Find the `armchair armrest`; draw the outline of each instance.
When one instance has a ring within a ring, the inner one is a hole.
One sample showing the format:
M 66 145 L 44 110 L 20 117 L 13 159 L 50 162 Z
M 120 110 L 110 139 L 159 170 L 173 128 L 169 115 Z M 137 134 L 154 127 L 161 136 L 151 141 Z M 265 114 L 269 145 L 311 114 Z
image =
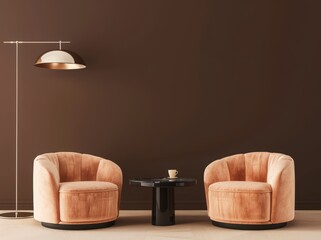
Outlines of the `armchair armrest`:
M 226 161 L 223 159 L 219 159 L 221 160 L 217 160 L 211 163 L 205 168 L 204 175 L 204 183 L 205 193 L 206 199 L 207 209 L 209 208 L 209 204 L 208 203 L 209 199 L 208 194 L 209 186 L 215 182 L 228 181 L 230 180 L 229 170 Z
M 99 163 L 97 173 L 96 180 L 99 181 L 104 181 L 113 183 L 117 185 L 119 194 L 118 197 L 118 208 L 120 205 L 121 196 L 122 188 L 122 184 L 123 180 L 121 168 L 116 164 L 113 162 L 109 160 L 103 159 L 101 159 Z
M 268 169 L 267 182 L 271 185 L 272 189 L 271 220 L 271 222 L 286 222 L 290 221 L 294 219 L 295 199 L 295 181 L 294 160 L 289 156 L 279 154 L 269 160 L 269 165 Z
M 37 156 L 34 161 L 33 184 L 34 211 L 34 218 L 39 221 L 43 222 L 52 223 L 60 223 L 59 206 L 59 183 L 60 181 L 58 165 L 58 159 L 55 159 L 55 154 L 45 154 Z

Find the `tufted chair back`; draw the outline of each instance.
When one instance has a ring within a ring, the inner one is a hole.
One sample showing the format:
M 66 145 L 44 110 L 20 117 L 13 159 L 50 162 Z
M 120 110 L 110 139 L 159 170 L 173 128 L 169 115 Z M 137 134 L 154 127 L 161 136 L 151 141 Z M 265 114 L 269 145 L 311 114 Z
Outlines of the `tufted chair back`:
M 120 193 L 122 190 L 122 173 L 120 167 L 112 161 L 104 159 L 103 158 L 87 154 L 82 154 L 74 152 L 58 152 L 54 153 L 48 153 L 40 155 L 36 158 L 35 165 L 38 166 L 45 165 L 43 166 L 50 164 L 49 168 L 53 170 L 52 173 L 57 183 L 64 182 L 87 181 L 104 181 L 111 182 L 117 185 Z M 39 168 L 37 167 L 35 169 L 35 173 L 37 173 Z M 120 197 L 119 199 L 119 205 L 120 203 Z
M 59 152 L 57 153 L 49 153 L 45 155 L 55 166 L 58 170 L 60 179 L 60 182 L 87 181 L 95 181 L 97 177 L 97 173 L 99 165 L 101 158 L 95 156 L 84 154 L 69 152 Z

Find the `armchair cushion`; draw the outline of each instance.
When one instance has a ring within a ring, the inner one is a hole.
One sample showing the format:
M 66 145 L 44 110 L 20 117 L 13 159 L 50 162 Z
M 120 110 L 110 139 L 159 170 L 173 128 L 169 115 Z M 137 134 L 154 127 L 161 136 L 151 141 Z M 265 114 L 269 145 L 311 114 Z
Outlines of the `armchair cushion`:
M 233 223 L 237 223 L 241 222 L 245 223 L 265 223 L 270 220 L 271 202 L 271 184 L 261 182 L 239 181 L 226 181 L 224 182 L 218 182 L 210 185 L 209 190 L 209 200 L 211 203 L 209 206 L 209 214 L 213 220 Z
M 59 195 L 60 209 L 60 217 L 62 222 L 75 223 L 79 222 L 83 223 L 88 222 L 111 221 L 116 219 L 118 214 L 118 189 L 117 185 L 108 182 L 90 181 L 79 181 L 75 182 L 68 182 L 60 183 Z

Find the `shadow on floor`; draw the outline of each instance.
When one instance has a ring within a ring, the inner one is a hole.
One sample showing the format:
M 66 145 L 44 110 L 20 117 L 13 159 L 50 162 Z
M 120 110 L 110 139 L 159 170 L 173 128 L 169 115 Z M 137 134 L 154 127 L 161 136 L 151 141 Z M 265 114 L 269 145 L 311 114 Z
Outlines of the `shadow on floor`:
M 120 216 L 117 220 L 115 226 L 115 227 L 120 226 L 118 227 L 125 226 L 136 225 L 140 225 L 151 224 L 151 216 L 143 216 L 139 215 L 135 216 L 134 215 L 132 216 Z
M 291 222 L 289 222 L 285 228 L 290 231 L 300 231 L 300 232 L 304 231 L 315 232 L 319 232 L 321 238 L 321 223 L 320 221 L 300 219 L 296 219 Z
M 124 226 L 139 225 L 152 224 L 151 221 L 151 214 L 147 215 L 143 215 L 145 216 L 140 215 L 124 216 L 120 216 L 117 220 L 115 226 L 120 226 L 118 227 Z M 206 223 L 211 224 L 210 219 L 206 216 L 201 215 L 197 215 L 193 214 L 195 215 L 176 215 L 175 218 L 175 225 L 188 224 L 193 224 L 198 223 L 202 224 Z

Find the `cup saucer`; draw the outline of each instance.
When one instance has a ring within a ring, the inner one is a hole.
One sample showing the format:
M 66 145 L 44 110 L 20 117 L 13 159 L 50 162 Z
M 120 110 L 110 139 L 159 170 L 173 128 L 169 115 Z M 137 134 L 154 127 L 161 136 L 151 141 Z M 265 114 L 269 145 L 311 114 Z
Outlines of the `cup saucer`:
M 166 177 L 169 179 L 175 179 L 179 177 L 177 177 Z

